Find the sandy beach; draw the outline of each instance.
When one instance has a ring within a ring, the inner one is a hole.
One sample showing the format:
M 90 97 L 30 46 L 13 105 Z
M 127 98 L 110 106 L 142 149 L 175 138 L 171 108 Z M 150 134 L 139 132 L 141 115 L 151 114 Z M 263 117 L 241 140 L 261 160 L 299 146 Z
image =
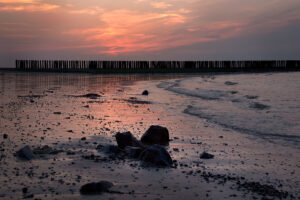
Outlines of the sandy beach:
M 300 73 L 263 73 L 259 74 L 195 75 L 174 74 L 118 75 L 35 73 L 7 72 L 0 73 L 0 158 L 0 199 L 146 199 L 300 199 L 300 125 L 299 121 L 300 101 Z M 112 148 L 117 146 L 115 133 L 129 131 L 139 140 L 151 125 L 159 125 L 168 128 L 171 141 L 165 147 L 174 162 L 170 167 L 158 167 L 129 156 L 113 152 Z M 85 184 L 105 180 L 114 184 L 109 191 L 94 195 L 83 195 L 78 191 Z M 29 160 L 22 160 L 16 155 L 17 151 L 27 145 L 33 150 L 34 158 Z M 211 159 L 201 159 L 200 155 L 205 151 L 215 156 Z M 100 95 L 95 97 L 84 96 L 91 93 Z M 141 95 L 144 90 L 149 91 L 149 95 Z M 47 145 L 47 151 L 40 150 Z

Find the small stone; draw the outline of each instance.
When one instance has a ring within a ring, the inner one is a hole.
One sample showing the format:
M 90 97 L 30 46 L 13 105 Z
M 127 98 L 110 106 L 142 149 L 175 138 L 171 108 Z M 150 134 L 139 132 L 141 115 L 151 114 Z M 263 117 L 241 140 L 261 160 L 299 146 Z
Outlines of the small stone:
M 81 140 L 84 141 L 86 140 L 86 137 L 82 137 Z
M 3 134 L 3 138 L 6 139 L 8 138 L 8 135 L 7 134 Z
M 223 84 L 228 85 L 235 85 L 239 83 L 228 81 L 227 81 Z
M 25 199 L 34 198 L 34 195 L 32 194 L 30 194 L 23 197 Z
M 208 153 L 204 151 L 200 156 L 201 159 L 210 159 L 214 158 L 214 155 Z
M 257 109 L 257 110 L 261 110 L 270 109 L 270 106 L 262 104 L 258 102 L 253 102 L 255 103 L 250 104 L 250 108 Z
M 24 187 L 23 189 L 22 187 L 22 191 L 24 194 L 28 192 L 28 188 Z
M 91 195 L 100 194 L 104 192 L 107 192 L 113 185 L 113 183 L 106 181 L 101 181 L 96 183 L 94 182 L 83 185 L 80 189 L 80 193 L 83 195 Z
M 142 93 L 142 95 L 146 95 L 145 96 L 149 95 L 149 94 L 148 90 L 144 90 Z
M 84 95 L 80 96 L 83 97 L 84 97 L 92 99 L 97 99 L 101 97 L 101 95 L 93 93 L 89 93 Z

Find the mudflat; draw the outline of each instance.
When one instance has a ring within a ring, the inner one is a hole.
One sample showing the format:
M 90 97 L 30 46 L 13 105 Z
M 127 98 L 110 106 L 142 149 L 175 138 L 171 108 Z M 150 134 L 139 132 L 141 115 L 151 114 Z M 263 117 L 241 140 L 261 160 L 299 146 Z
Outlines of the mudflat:
M 299 80 L 299 73 L 216 75 L 186 75 L 182 74 L 162 75 L 107 75 L 1 72 L 0 77 L 0 188 L 0 199 L 163 199 L 299 199 L 300 177 L 299 123 L 297 120 L 299 108 L 299 87 L 296 82 L 291 87 L 287 79 Z M 130 131 L 138 141 L 152 125 L 167 127 L 170 139 L 169 143 L 161 146 L 171 155 L 172 162 L 171 166 L 158 166 L 137 157 L 130 156 L 126 151 L 118 149 L 115 134 Z M 288 89 L 275 87 L 279 80 L 290 86 Z M 88 186 L 103 189 L 90 195 Z M 287 98 L 280 98 L 277 90 L 281 91 Z M 146 89 L 148 94 L 142 95 Z M 281 106 L 282 102 L 286 102 L 285 106 Z M 96 184 L 84 186 L 91 183 Z

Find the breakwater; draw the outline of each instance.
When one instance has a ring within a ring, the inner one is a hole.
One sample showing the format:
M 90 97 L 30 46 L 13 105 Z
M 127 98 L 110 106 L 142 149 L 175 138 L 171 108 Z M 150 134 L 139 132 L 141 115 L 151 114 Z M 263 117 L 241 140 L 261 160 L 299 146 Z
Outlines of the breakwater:
M 222 61 L 98 61 L 76 60 L 16 60 L 16 69 L 23 71 L 34 71 L 57 72 L 80 72 L 103 73 L 151 73 L 157 72 L 162 73 L 181 72 L 185 73 L 194 72 L 243 72 L 276 71 L 300 71 L 300 60 L 285 60 L 263 61 Z

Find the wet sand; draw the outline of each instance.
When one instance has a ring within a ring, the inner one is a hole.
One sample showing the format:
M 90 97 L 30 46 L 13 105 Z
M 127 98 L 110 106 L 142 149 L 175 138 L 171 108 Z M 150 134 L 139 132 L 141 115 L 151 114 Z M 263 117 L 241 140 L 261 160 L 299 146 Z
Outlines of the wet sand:
M 182 112 L 183 108 L 167 103 L 172 99 L 178 99 L 177 95 L 156 87 L 162 80 L 185 78 L 192 75 L 119 75 L 49 74 L 8 72 L 0 74 L 0 114 L 1 133 L 0 192 L 0 199 L 20 199 L 29 197 L 35 199 L 196 199 L 299 199 L 300 182 L 299 173 L 299 150 L 293 150 L 288 146 L 281 146 L 235 132 Z M 175 162 L 174 166 L 167 168 L 149 166 L 136 159 L 113 156 L 99 149 L 99 147 L 116 144 L 114 136 L 117 132 L 131 131 L 138 139 L 152 125 L 160 125 L 168 128 L 172 139 L 166 148 Z M 81 195 L 79 191 L 81 186 L 90 182 L 97 182 L 103 180 L 113 182 L 112 192 L 99 195 Z M 46 145 L 60 152 L 35 155 L 35 159 L 23 162 L 14 155 L 16 151 L 28 144 L 32 149 Z M 216 156 L 208 160 L 200 159 L 200 155 L 204 150 Z M 96 93 L 102 96 L 98 98 L 88 98 L 80 96 L 89 93 Z M 142 96 L 141 92 L 146 89 L 150 91 L 149 96 Z M 23 193 L 23 188 L 27 188 L 27 192 Z M 7 134 L 7 139 L 2 135 Z

